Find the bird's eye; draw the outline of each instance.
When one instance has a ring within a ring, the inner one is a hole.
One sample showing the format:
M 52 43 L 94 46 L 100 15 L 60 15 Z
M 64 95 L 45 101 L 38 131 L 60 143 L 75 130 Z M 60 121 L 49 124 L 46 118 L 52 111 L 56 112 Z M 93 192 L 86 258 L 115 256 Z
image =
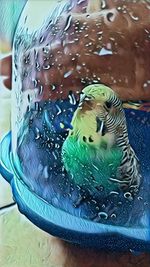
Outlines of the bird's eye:
M 110 109 L 112 107 L 112 103 L 108 101 L 107 102 L 106 100 L 105 105 L 107 108 L 108 109 Z

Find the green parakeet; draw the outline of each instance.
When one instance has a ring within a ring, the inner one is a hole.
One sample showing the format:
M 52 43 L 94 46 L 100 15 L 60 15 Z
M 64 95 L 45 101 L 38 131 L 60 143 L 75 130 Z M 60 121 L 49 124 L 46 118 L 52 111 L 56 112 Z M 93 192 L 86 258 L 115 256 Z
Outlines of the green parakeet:
M 124 190 L 125 192 L 129 191 L 134 193 L 138 190 L 140 183 L 139 163 L 134 151 L 129 143 L 125 114 L 121 102 L 113 90 L 108 87 L 101 84 L 96 84 L 94 85 L 90 85 L 83 89 L 78 106 L 73 116 L 71 124 L 72 128 L 69 132 L 68 136 L 65 141 L 62 148 L 62 160 L 65 168 L 73 181 L 82 188 L 86 190 L 87 189 L 91 192 L 93 192 L 100 187 L 103 187 L 107 193 L 114 191 Z

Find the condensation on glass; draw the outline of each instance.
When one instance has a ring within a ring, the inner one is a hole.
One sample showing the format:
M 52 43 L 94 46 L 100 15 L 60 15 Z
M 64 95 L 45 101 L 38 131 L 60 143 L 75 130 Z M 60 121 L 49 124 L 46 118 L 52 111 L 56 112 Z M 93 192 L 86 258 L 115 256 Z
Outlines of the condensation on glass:
M 82 0 L 52 1 L 29 1 L 24 10 L 17 27 L 14 40 L 13 69 L 12 142 L 12 159 L 16 175 L 35 193 L 51 204 L 74 215 L 101 223 L 121 226 L 136 227 L 147 227 L 149 205 L 150 171 L 149 167 L 150 159 L 150 147 L 148 139 L 148 131 L 150 131 L 150 107 L 149 103 L 150 95 L 150 8 L 149 1 Z

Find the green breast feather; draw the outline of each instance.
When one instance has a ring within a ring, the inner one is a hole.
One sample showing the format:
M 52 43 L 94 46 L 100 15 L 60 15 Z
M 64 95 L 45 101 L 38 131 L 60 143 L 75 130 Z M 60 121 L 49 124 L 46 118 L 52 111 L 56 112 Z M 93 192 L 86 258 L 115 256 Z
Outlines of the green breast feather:
M 104 148 L 99 148 L 99 149 L 77 141 L 76 137 L 72 136 L 69 136 L 64 143 L 62 152 L 63 160 L 64 165 L 67 171 L 71 176 L 75 183 L 80 186 L 92 189 L 96 188 L 98 186 L 103 186 L 107 190 L 115 190 L 119 187 L 113 183 L 108 180 L 116 175 L 117 169 L 121 163 L 122 157 L 122 151 L 115 147 L 106 151 Z

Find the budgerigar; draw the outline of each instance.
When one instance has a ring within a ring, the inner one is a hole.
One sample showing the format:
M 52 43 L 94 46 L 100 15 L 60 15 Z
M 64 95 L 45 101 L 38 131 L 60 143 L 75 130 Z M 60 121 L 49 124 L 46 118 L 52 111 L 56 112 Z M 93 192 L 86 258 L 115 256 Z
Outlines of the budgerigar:
M 86 190 L 87 188 L 90 192 L 94 192 L 98 188 L 103 187 L 107 193 L 114 191 L 119 191 L 130 192 L 134 195 L 138 190 L 140 183 L 141 177 L 139 169 L 139 163 L 134 151 L 129 142 L 125 114 L 122 105 L 122 103 L 113 90 L 102 84 L 97 84 L 93 85 L 90 85 L 83 89 L 80 98 L 79 104 L 73 116 L 71 124 L 72 128 L 69 132 L 68 136 L 65 141 L 62 148 L 62 160 L 65 168 L 73 182 Z

